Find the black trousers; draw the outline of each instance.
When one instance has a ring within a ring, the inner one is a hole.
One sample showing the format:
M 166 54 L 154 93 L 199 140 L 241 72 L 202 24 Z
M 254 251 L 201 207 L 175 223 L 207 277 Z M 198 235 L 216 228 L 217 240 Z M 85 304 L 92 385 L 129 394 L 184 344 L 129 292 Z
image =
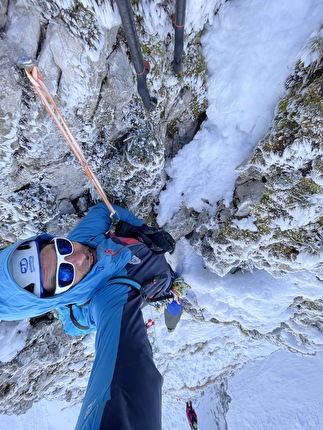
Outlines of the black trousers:
M 140 307 L 142 301 L 136 290 L 129 291 L 125 285 L 112 285 L 103 290 L 90 301 L 90 311 L 97 326 L 96 343 L 96 355 L 86 393 L 77 425 L 76 430 L 161 430 L 162 377 L 154 364 L 152 350 Z

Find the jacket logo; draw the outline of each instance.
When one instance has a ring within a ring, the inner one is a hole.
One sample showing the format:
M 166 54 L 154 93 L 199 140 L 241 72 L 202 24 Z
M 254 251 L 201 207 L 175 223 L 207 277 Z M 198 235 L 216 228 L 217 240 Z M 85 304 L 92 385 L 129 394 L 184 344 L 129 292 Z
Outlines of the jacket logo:
M 129 264 L 135 265 L 139 265 L 141 263 L 141 259 L 138 257 L 134 255 L 133 255 L 130 261 L 129 260 Z

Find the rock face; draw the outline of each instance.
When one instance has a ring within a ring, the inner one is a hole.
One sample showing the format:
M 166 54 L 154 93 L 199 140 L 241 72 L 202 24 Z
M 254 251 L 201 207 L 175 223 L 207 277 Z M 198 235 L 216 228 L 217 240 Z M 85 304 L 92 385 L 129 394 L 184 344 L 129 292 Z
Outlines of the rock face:
M 323 114 L 322 91 L 323 85 L 322 34 L 314 37 L 307 48 L 308 55 L 315 59 L 308 64 L 299 62 L 294 73 L 286 82 L 287 94 L 277 107 L 274 121 L 270 130 L 255 150 L 250 159 L 243 163 L 238 169 L 239 174 L 231 207 L 226 207 L 219 201 L 217 213 L 211 217 L 206 213 L 200 213 L 195 222 L 196 227 L 191 235 L 190 241 L 211 270 L 222 276 L 237 268 L 249 270 L 255 267 L 266 270 L 275 276 L 281 276 L 286 273 L 307 270 L 312 272 L 323 280 L 322 262 L 323 248 L 323 199 L 322 124 Z
M 151 71 L 147 78 L 150 94 L 158 99 L 157 109 L 152 115 L 145 110 L 136 88 L 136 76 L 129 55 L 118 11 L 108 1 L 99 6 L 96 1 L 79 2 L 67 1 L 35 2 L 31 0 L 13 1 L 7 0 L 0 7 L 1 45 L 1 97 L 0 118 L 2 190 L 0 197 L 2 219 L 0 236 L 3 243 L 41 231 L 66 232 L 75 224 L 80 213 L 84 213 L 97 197 L 84 173 L 32 88 L 24 72 L 15 65 L 20 56 L 28 56 L 35 59 L 50 92 L 76 137 L 90 165 L 99 178 L 107 194 L 120 204 L 128 206 L 144 218 L 149 215 L 165 182 L 164 164 L 166 156 L 172 156 L 191 139 L 206 110 L 205 64 L 199 51 L 199 27 L 187 36 L 183 78 L 173 76 L 171 64 L 174 44 L 171 19 L 172 5 L 156 5 L 161 18 L 160 28 L 152 28 L 150 6 L 146 4 L 134 5 L 143 56 L 151 63 Z M 215 1 L 210 8 L 212 12 L 221 1 Z M 209 18 L 205 11 L 204 23 Z
M 0 389 L 1 396 L 0 409 L 0 414 L 17 415 L 24 413 L 36 402 L 42 400 L 45 392 L 48 400 L 60 398 L 69 402 L 73 405 L 83 398 L 92 366 L 94 354 L 93 349 L 93 340 L 91 336 L 87 336 L 85 340 L 79 337 L 74 338 L 64 333 L 60 322 L 54 319 L 53 314 L 48 314 L 43 317 L 31 320 L 26 332 L 25 346 L 16 356 L 13 360 L 1 364 Z M 1 333 L 7 330 L 16 331 L 14 326 L 22 323 L 2 321 Z

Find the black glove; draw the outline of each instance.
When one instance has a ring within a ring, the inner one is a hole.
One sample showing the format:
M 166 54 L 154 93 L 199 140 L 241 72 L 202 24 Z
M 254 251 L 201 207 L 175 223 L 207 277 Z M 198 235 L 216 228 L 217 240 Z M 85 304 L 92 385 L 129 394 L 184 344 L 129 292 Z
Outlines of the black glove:
M 173 253 L 175 249 L 176 242 L 169 233 L 157 227 L 150 227 L 145 224 L 138 226 L 134 226 L 124 221 L 120 220 L 116 226 L 115 233 L 117 236 L 134 238 L 146 244 L 153 251 L 158 254 L 161 254 L 166 252 Z

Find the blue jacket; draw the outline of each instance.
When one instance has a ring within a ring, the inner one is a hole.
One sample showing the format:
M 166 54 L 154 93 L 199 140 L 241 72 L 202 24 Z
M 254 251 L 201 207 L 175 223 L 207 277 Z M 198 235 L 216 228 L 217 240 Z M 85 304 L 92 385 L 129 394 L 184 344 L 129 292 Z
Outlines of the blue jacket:
M 98 261 L 87 275 L 76 286 L 61 294 L 46 298 L 39 298 L 19 287 L 12 279 L 9 268 L 10 256 L 19 244 L 12 245 L 0 252 L 0 319 L 13 320 L 26 318 L 42 314 L 56 308 L 64 309 L 65 305 L 74 303 L 81 305 L 90 300 L 88 305 L 80 311 L 88 325 L 96 328 L 96 355 L 77 425 L 75 430 L 161 430 L 161 396 L 162 378 L 155 366 L 151 349 L 141 311 L 142 300 L 137 291 L 133 290 L 127 285 L 110 280 L 117 277 L 129 276 L 139 282 L 160 274 L 167 278 L 164 285 L 169 285 L 170 270 L 164 256 L 155 254 L 145 245 L 135 240 L 123 240 L 119 238 L 105 235 L 110 226 L 109 212 L 104 204 L 100 203 L 92 208 L 73 231 L 67 236 L 70 240 L 79 242 L 96 248 Z M 116 207 L 120 218 L 133 225 L 140 225 L 144 223 L 124 209 Z M 155 295 L 157 286 L 153 283 L 151 289 L 147 291 L 149 295 Z M 51 238 L 51 235 L 42 235 L 43 238 Z
M 126 275 L 125 266 L 130 260 L 132 255 L 130 249 L 132 245 L 118 244 L 110 238 L 106 238 L 105 234 L 109 229 L 111 224 L 109 211 L 104 203 L 100 203 L 90 209 L 88 213 L 68 236 L 70 240 L 79 242 L 96 248 L 98 261 L 87 276 L 73 288 L 61 294 L 46 298 L 38 298 L 33 294 L 20 288 L 12 278 L 9 267 L 9 263 L 11 255 L 23 240 L 0 251 L 0 320 L 19 320 L 43 314 L 61 306 L 75 303 L 80 305 L 86 302 L 111 278 Z M 133 225 L 142 225 L 143 221 L 137 219 L 134 215 L 122 208 L 115 206 L 121 219 Z M 41 235 L 30 238 L 32 240 L 37 238 L 51 239 L 53 235 Z

